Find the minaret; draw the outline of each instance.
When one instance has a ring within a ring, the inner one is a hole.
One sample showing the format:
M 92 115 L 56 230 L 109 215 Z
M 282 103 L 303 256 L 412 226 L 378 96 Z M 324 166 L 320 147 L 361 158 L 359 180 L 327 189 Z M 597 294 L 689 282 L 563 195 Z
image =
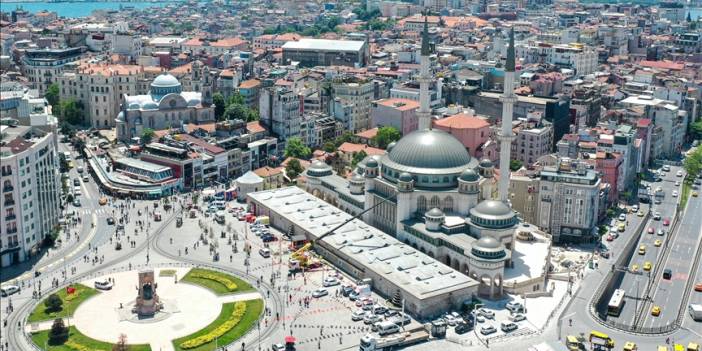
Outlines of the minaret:
M 429 88 L 429 85 L 431 81 L 431 76 L 429 71 L 430 67 L 430 60 L 431 50 L 429 42 L 427 16 L 425 19 L 422 35 L 420 66 L 420 74 L 418 80 L 420 84 L 420 96 L 419 98 L 420 106 L 416 113 L 418 117 L 418 130 L 431 129 L 431 114 Z
M 499 185 L 499 200 L 507 203 L 508 197 L 510 174 L 510 158 L 511 144 L 514 138 L 512 131 L 513 106 L 517 99 L 514 93 L 515 57 L 514 38 L 514 31 L 512 27 L 509 36 L 509 45 L 507 51 L 503 89 L 503 95 L 501 98 L 503 108 L 502 113 L 502 121 L 501 130 L 498 136 L 500 143 L 500 172 Z

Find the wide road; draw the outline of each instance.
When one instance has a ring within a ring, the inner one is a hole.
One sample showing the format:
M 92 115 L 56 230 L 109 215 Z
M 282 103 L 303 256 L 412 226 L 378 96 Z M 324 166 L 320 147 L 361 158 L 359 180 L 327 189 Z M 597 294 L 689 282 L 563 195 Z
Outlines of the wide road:
M 675 176 L 680 167 L 671 167 L 671 171 L 664 174 L 662 181 L 649 183 L 654 191 L 658 186 L 662 188 L 665 195 L 661 200 L 660 204 L 651 203 L 652 213 L 660 213 L 661 219 L 657 220 L 652 216 L 647 223 L 636 247 L 637 252 L 640 246 L 645 246 L 645 254 L 634 253 L 626 268 L 628 269 L 618 288 L 625 290 L 625 304 L 618 317 L 609 316 L 608 320 L 630 325 L 634 323 L 636 312 L 641 308 L 646 292 L 646 288 L 649 283 L 649 272 L 643 270 L 644 264 L 649 261 L 653 266 L 652 273 L 663 250 L 665 241 L 668 240 L 670 227 L 663 225 L 665 218 L 672 222 L 679 197 L 672 197 L 673 190 L 681 191 L 681 187 L 674 184 L 683 178 Z M 655 246 L 655 240 L 661 240 L 662 244 L 659 248 Z M 648 234 L 648 228 L 653 228 L 654 234 Z M 664 231 L 663 236 L 657 233 L 660 228 Z M 637 271 L 632 271 L 633 265 L 637 265 Z M 628 214 L 628 219 L 632 217 L 637 214 Z
M 649 311 L 645 311 L 645 317 L 642 326 L 647 327 L 656 327 L 669 325 L 674 322 L 678 315 L 680 305 L 686 291 L 686 285 L 690 279 L 700 278 L 699 272 L 702 271 L 702 265 L 693 268 L 693 261 L 702 236 L 702 199 L 690 196 L 687 207 L 678 227 L 674 241 L 670 247 L 671 252 L 664 263 L 662 268 L 668 268 L 672 270 L 672 279 L 668 280 L 664 279 L 659 275 L 655 283 L 652 299 L 653 303 L 648 303 Z M 702 303 L 702 293 L 693 291 L 691 297 L 691 303 Z M 653 305 L 660 306 L 662 310 L 660 316 L 652 316 L 649 309 Z

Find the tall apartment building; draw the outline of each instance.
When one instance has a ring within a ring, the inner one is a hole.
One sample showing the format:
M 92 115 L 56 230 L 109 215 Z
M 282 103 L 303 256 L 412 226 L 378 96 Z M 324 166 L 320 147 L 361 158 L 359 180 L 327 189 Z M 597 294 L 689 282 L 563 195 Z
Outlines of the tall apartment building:
M 537 223 L 539 216 L 539 177 L 532 174 L 524 174 L 516 172 L 513 172 L 510 177 L 509 194 L 509 200 L 513 210 L 517 211 L 525 223 Z
M 40 94 L 44 94 L 49 85 L 56 82 L 58 78 L 62 75 L 64 67 L 67 63 L 77 61 L 85 50 L 85 47 L 73 47 L 75 48 L 52 49 L 26 50 L 22 60 L 22 72 L 24 76 L 28 77 L 31 87 L 39 90 Z
M 659 99 L 648 95 L 640 95 L 638 96 L 631 96 L 621 101 L 621 104 L 627 107 L 636 107 L 643 108 L 644 112 L 644 117 L 651 119 L 655 127 L 660 130 L 659 137 L 663 142 L 653 144 L 651 148 L 651 159 L 666 158 L 673 156 L 681 151 L 687 129 L 688 121 L 688 116 L 687 111 L 681 109 L 671 101 Z
M 0 133 L 2 144 L 0 148 L 0 183 L 2 194 L 0 205 L 0 266 L 4 267 L 24 261 L 39 250 L 43 238 L 50 233 L 58 223 L 60 212 L 60 200 L 59 196 L 61 191 L 56 134 L 27 126 L 14 126 L 0 125 Z
M 343 123 L 350 132 L 354 133 L 368 129 L 370 126 L 370 121 L 371 103 L 374 99 L 374 86 L 372 82 L 363 80 L 342 78 L 336 80 L 332 83 L 332 87 L 334 94 L 334 100 L 332 104 L 333 116 L 339 121 Z
M 571 101 L 571 109 L 575 110 L 576 116 L 575 114 L 576 124 L 580 127 L 586 126 L 589 127 L 594 127 L 599 120 L 601 113 L 601 108 L 602 104 L 601 95 L 596 89 L 587 87 L 578 87 L 573 91 L 573 95 Z
M 540 173 L 539 204 L 539 217 L 536 222 L 539 227 L 549 232 L 553 237 L 554 242 L 581 242 L 590 240 L 596 236 L 600 199 L 600 176 L 584 162 L 567 159 L 561 159 L 558 165 L 554 167 L 545 167 Z
M 259 104 L 260 122 L 270 130 L 283 143 L 288 139 L 292 137 L 299 137 L 301 132 L 302 114 L 299 95 L 286 87 L 273 86 L 264 88 L 260 91 Z
M 74 99 L 82 103 L 83 107 L 85 122 L 94 128 L 110 128 L 115 126 L 115 119 L 124 100 L 124 95 L 131 96 L 148 93 L 149 83 L 144 77 L 144 71 L 142 66 L 82 62 L 73 69 L 67 69 L 58 79 L 61 100 Z
M 526 119 L 520 120 L 518 125 L 513 129 L 516 136 L 511 145 L 511 158 L 522 162 L 526 165 L 530 165 L 537 161 L 539 157 L 549 154 L 551 151 L 553 140 L 553 129 L 551 123 L 545 120 L 540 112 L 532 112 L 527 115 Z
M 577 44 L 563 45 L 565 44 L 553 44 L 541 42 L 534 42 L 527 44 L 518 44 L 515 49 L 518 57 L 522 57 L 526 63 L 542 63 L 551 64 L 559 67 L 575 69 L 577 75 L 586 75 L 595 71 L 597 67 L 597 54 L 594 49 Z

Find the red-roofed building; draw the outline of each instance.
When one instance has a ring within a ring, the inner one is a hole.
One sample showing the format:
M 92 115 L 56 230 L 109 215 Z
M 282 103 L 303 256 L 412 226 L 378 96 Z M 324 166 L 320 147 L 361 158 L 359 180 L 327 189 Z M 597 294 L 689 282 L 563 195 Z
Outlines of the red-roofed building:
M 665 70 L 682 71 L 684 68 L 684 63 L 675 62 L 666 60 L 660 61 L 652 61 L 644 60 L 639 62 L 639 65 L 643 67 L 653 68 Z
M 209 41 L 202 38 L 196 37 L 182 43 L 181 45 L 183 52 L 189 51 L 193 53 L 204 52 L 210 55 L 216 56 L 231 51 L 248 50 L 248 42 L 240 38 L 236 37 L 220 39 L 215 41 Z
M 266 166 L 254 170 L 254 173 L 263 178 L 263 189 L 269 189 L 278 188 L 282 187 L 285 183 L 284 167 L 272 167 Z
M 376 127 L 391 126 L 398 130 L 403 135 L 408 134 L 418 129 L 418 120 L 416 113 L 419 107 L 419 102 L 414 100 L 399 98 L 390 98 L 376 101 L 371 104 L 371 127 Z
M 386 151 L 381 149 L 372 147 L 365 144 L 357 144 L 346 142 L 337 148 L 337 153 L 342 160 L 346 163 L 351 164 L 354 155 L 362 151 L 366 153 L 366 155 L 370 156 L 375 155 L 383 155 Z
M 485 157 L 493 161 L 497 159 L 497 144 L 490 141 L 490 125 L 485 119 L 463 113 L 459 113 L 439 120 L 434 121 L 434 127 L 447 132 L 451 134 L 459 140 L 466 148 L 471 156 L 481 159 Z

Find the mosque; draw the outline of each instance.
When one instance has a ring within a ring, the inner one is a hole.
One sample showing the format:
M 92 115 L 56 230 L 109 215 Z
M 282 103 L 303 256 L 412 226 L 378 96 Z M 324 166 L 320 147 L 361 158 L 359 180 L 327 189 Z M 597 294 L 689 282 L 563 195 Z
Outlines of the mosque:
M 388 146 L 385 154 L 366 157 L 348 178 L 340 177 L 323 161 L 315 161 L 306 172 L 306 191 L 353 215 L 362 214 L 362 220 L 479 282 L 478 295 L 489 298 L 500 298 L 504 292 L 519 293 L 543 291 L 545 287 L 551 240 L 533 226 L 521 222 L 508 202 L 509 172 L 500 172 L 497 180 L 493 163 L 486 159 L 480 161 L 471 157 L 459 140 L 444 131 L 432 128 L 428 89 L 431 78 L 429 71 L 431 51 L 425 24 L 421 48 L 419 129 Z M 500 170 L 509 169 L 510 149 L 512 138 L 512 109 L 516 99 L 513 86 L 515 70 L 514 35 L 511 31 L 506 63 L 503 102 L 503 117 L 499 138 L 501 143 Z M 536 237 L 543 244 L 537 252 L 530 252 L 525 244 L 519 244 L 522 250 L 515 250 L 518 241 L 532 240 Z

